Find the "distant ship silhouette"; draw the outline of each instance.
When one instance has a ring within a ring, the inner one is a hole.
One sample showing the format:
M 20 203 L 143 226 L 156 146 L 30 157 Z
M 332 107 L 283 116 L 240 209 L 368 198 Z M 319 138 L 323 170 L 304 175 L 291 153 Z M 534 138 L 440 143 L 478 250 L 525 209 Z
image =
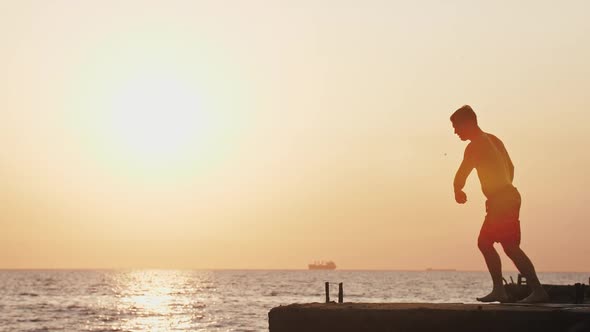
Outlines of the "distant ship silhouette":
M 448 268 L 427 268 L 426 271 L 430 271 L 443 272 L 447 272 L 456 271 L 456 269 Z
M 308 269 L 311 270 L 332 270 L 336 269 L 336 264 L 332 261 L 326 261 L 328 262 L 323 261 L 317 262 L 317 261 L 311 264 L 308 264 Z

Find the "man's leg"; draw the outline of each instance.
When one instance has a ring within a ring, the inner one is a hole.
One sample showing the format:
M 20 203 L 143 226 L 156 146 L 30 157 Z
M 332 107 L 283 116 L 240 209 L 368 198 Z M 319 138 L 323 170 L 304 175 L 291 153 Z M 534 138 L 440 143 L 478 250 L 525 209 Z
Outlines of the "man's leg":
M 518 244 L 506 244 L 502 243 L 504 250 L 508 257 L 512 260 L 519 271 L 526 279 L 528 284 L 532 287 L 532 293 L 527 297 L 519 302 L 528 303 L 545 302 L 549 300 L 549 296 L 548 295 L 542 286 L 538 278 L 534 267 L 531 261 Z
M 494 247 L 493 242 L 484 240 L 480 238 L 478 241 L 478 246 L 484 257 L 493 282 L 493 288 L 490 294 L 480 298 L 477 298 L 478 301 L 485 302 L 493 302 L 495 301 L 504 302 L 508 301 L 508 296 L 503 286 L 502 279 L 501 262 L 500 257 Z

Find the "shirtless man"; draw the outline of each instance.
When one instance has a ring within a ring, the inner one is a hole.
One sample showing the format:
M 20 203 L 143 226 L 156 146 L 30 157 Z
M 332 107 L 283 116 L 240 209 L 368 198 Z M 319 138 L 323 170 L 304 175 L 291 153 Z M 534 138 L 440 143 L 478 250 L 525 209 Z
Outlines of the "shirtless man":
M 519 302 L 528 303 L 546 302 L 550 298 L 541 285 L 532 263 L 520 247 L 520 228 L 519 213 L 521 202 L 520 194 L 512 184 L 514 176 L 514 166 L 501 140 L 492 134 L 486 133 L 479 128 L 476 115 L 470 106 L 466 105 L 454 112 L 450 118 L 456 134 L 463 141 L 470 140 L 465 150 L 464 158 L 456 174 L 454 181 L 454 190 L 456 203 L 465 204 L 468 198 L 463 190 L 467 178 L 473 169 L 477 170 L 482 190 L 487 199 L 486 204 L 486 216 L 478 238 L 478 246 L 484 257 L 493 282 L 493 288 L 490 294 L 476 300 L 483 302 L 505 302 L 510 301 L 502 283 L 502 274 L 500 257 L 494 247 L 495 242 L 500 242 L 506 254 L 513 262 L 532 288 L 532 294 Z

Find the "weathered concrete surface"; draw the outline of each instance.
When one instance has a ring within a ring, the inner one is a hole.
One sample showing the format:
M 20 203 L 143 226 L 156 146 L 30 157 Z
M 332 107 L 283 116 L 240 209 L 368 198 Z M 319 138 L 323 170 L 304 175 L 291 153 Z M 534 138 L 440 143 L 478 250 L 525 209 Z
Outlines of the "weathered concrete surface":
M 574 285 L 543 285 L 550 298 L 550 303 L 568 303 L 572 304 L 579 303 L 590 303 L 590 287 L 579 283 L 578 286 Z M 528 296 L 531 292 L 530 285 L 506 284 L 504 287 L 509 296 L 515 301 L 521 300 Z M 577 294 L 577 290 L 576 287 L 580 287 L 580 294 Z
M 543 305 L 495 304 L 441 304 L 419 303 L 312 303 L 310 304 L 295 304 L 273 308 L 269 313 L 269 327 L 271 332 L 359 331 L 392 332 L 420 332 L 424 331 L 453 332 L 521 332 L 525 331 L 546 332 L 590 332 L 590 305 L 567 305 L 563 304 Z

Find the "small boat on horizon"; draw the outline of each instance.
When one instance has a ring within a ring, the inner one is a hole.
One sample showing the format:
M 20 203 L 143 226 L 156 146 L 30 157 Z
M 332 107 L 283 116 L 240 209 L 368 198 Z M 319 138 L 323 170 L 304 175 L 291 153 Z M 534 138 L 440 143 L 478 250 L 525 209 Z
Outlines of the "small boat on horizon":
M 332 261 L 323 261 L 317 262 L 317 261 L 311 264 L 308 264 L 308 269 L 311 270 L 332 270 L 336 269 L 336 264 Z
M 427 268 L 426 271 L 439 272 L 452 272 L 457 271 L 456 269 L 448 268 Z

